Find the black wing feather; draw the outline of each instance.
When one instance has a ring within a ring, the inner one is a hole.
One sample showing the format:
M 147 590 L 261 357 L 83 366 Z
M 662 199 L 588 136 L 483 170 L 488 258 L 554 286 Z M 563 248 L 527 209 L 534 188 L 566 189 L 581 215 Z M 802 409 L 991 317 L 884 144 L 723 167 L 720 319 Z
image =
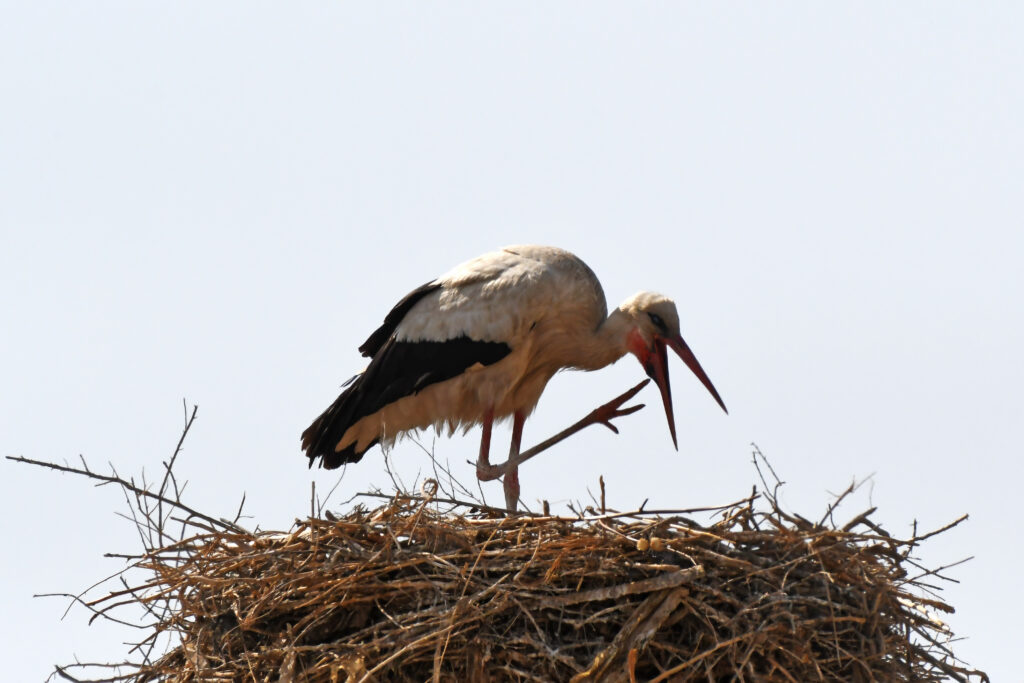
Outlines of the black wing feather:
M 477 363 L 487 366 L 499 361 L 510 353 L 510 347 L 502 342 L 477 341 L 465 336 L 445 341 L 397 341 L 393 333 L 400 319 L 391 326 L 390 337 L 379 349 L 363 374 L 356 376 L 336 401 L 302 434 L 303 446 L 311 466 L 317 457 L 321 458 L 320 466 L 333 470 L 343 464 L 360 460 L 366 451 L 357 452 L 355 443 L 337 453 L 334 448 L 349 428 L 359 420 L 406 396 L 417 393 L 428 386 L 455 377 Z M 387 322 L 374 335 L 388 326 Z
M 375 357 L 413 306 L 426 296 L 441 288 L 442 284 L 432 281 L 421 286 L 411 292 L 398 302 L 386 316 L 382 325 L 376 330 L 371 335 L 359 348 L 362 355 L 371 358 Z

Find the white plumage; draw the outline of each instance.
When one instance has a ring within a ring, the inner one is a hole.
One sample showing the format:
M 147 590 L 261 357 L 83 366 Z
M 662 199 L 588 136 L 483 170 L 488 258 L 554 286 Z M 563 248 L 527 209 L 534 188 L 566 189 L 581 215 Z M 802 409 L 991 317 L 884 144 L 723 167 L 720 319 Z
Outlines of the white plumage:
M 490 431 L 493 420 L 514 417 L 510 463 L 518 454 L 523 420 L 533 411 L 547 382 L 562 368 L 593 370 L 614 362 L 628 352 L 634 353 L 661 388 L 674 441 L 675 437 L 667 375 L 666 343 L 677 351 L 721 404 L 721 399 L 678 333 L 678 319 L 674 303 L 665 296 L 642 292 L 630 298 L 608 316 L 604 293 L 593 271 L 575 255 L 557 248 L 530 245 L 510 247 L 469 260 L 406 296 L 360 349 L 371 363 L 303 434 L 303 447 L 311 463 L 318 457 L 328 469 L 359 460 L 375 443 L 389 444 L 402 433 L 431 426 L 455 428 L 484 425 L 479 474 L 487 479 Z M 519 494 L 515 466 L 505 467 L 506 497 Z
M 530 326 L 539 317 L 550 318 L 564 312 L 599 316 L 598 325 L 606 314 L 604 295 L 599 282 L 587 266 L 570 252 L 550 247 L 525 246 L 508 248 L 481 256 L 458 266 L 435 280 L 443 287 L 419 302 L 398 325 L 396 336 L 400 341 L 448 340 L 465 334 L 482 341 L 521 342 L 528 335 Z

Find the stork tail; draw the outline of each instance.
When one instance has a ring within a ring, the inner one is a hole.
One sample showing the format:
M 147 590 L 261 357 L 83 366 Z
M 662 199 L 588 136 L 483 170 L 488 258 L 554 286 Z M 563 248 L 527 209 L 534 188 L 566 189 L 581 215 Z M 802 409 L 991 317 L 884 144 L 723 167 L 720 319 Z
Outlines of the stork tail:
M 376 439 L 362 451 L 356 451 L 357 444 L 353 443 L 344 449 L 336 452 L 335 447 L 345 433 L 359 418 L 354 415 L 354 404 L 360 391 L 360 385 L 363 375 L 357 375 L 350 380 L 341 394 L 301 435 L 302 448 L 309 460 L 310 469 L 318 457 L 321 458 L 319 465 L 326 469 L 335 469 L 344 464 L 358 462 L 367 450 L 377 443 Z

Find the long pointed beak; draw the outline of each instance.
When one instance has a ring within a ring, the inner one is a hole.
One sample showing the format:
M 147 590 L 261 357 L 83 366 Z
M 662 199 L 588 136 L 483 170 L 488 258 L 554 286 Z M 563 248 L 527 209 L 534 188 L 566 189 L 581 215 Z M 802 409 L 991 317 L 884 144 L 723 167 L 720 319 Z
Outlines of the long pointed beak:
M 695 356 L 680 335 L 674 339 L 670 338 L 665 340 L 707 389 L 723 410 L 724 412 L 728 413 L 726 406 L 709 378 L 697 360 Z
M 666 348 L 666 340 L 660 337 L 656 337 L 654 343 L 654 350 L 649 356 L 644 366 L 646 372 L 656 383 L 660 390 L 674 447 L 678 450 L 669 377 L 668 360 Z
M 671 338 L 656 336 L 654 343 L 655 348 L 648 358 L 644 366 L 647 373 L 659 386 L 674 446 L 678 449 L 675 427 L 668 368 L 667 347 L 671 347 L 708 390 L 716 401 L 726 413 L 728 412 L 720 396 L 705 372 L 690 349 L 681 336 Z

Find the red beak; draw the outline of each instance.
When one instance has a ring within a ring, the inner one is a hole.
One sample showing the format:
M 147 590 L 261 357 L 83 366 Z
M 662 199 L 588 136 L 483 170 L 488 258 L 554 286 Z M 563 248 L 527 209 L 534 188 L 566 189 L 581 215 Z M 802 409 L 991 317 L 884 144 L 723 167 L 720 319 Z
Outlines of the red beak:
M 670 338 L 655 336 L 653 352 L 649 354 L 644 364 L 646 373 L 659 385 L 674 446 L 678 450 L 669 380 L 667 346 L 671 347 L 709 391 L 724 411 L 728 412 L 720 396 L 694 355 L 681 336 Z

